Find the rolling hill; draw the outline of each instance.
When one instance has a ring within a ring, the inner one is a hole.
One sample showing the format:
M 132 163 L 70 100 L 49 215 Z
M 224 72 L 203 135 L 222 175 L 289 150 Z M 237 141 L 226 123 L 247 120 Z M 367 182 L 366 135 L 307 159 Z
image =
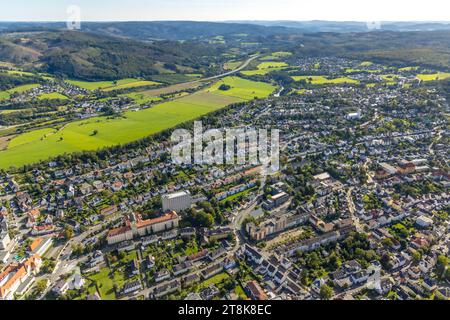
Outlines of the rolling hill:
M 86 80 L 109 80 L 134 77 L 143 77 L 163 73 L 174 72 L 179 68 L 193 72 L 198 72 L 207 67 L 209 62 L 201 58 L 205 56 L 216 56 L 216 49 L 201 44 L 164 41 L 160 41 L 153 43 L 146 43 L 133 40 L 84 32 L 56 30 L 46 31 L 13 32 L 3 34 L 0 38 L 0 61 L 10 62 L 22 66 L 26 69 L 32 69 L 65 77 Z

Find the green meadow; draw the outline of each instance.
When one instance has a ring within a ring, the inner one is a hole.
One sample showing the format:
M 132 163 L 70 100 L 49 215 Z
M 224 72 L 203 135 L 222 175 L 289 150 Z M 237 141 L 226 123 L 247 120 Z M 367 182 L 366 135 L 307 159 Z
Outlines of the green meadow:
M 7 73 L 9 74 L 25 76 L 34 76 L 36 75 L 30 72 L 26 72 L 17 70 L 8 70 Z
M 423 81 L 427 81 L 442 80 L 448 78 L 450 78 L 450 73 L 438 72 L 440 73 L 430 74 L 419 74 L 418 73 L 417 78 Z
M 256 75 L 264 75 L 270 72 L 275 71 L 281 70 L 286 68 L 290 65 L 284 62 L 268 61 L 267 62 L 263 62 L 258 65 L 256 70 L 250 70 L 242 71 L 242 74 L 249 76 Z
M 271 54 L 263 57 L 258 60 L 264 61 L 267 60 L 276 60 L 284 57 L 288 57 L 292 55 L 292 53 L 290 52 L 281 51 L 277 52 L 274 52 Z
M 149 81 L 140 79 L 130 78 L 122 79 L 115 81 L 117 82 L 111 81 L 102 81 L 92 82 L 73 80 L 67 80 L 66 82 L 88 90 L 98 90 L 109 91 L 123 89 L 138 87 L 145 86 L 158 85 L 159 83 L 153 81 Z
M 131 92 L 133 93 L 122 94 L 119 96 L 125 96 L 130 98 L 137 104 L 141 105 L 143 104 L 156 102 L 162 100 L 160 97 L 156 96 L 149 95 L 144 92 Z
M 11 94 L 14 93 L 19 93 L 27 91 L 31 89 L 36 88 L 40 86 L 40 84 L 28 84 L 24 85 L 18 86 L 8 90 L 0 91 L 0 100 L 4 100 L 9 99 Z
M 399 68 L 398 71 L 411 71 L 416 70 L 420 67 L 415 66 L 417 67 L 407 67 Z
M 41 100 L 58 100 L 56 99 L 63 100 L 67 100 L 68 98 L 68 97 L 57 92 L 52 92 L 54 93 L 44 93 L 38 96 L 38 99 Z
M 224 69 L 229 70 L 233 70 L 238 68 L 242 63 L 242 61 L 229 61 L 224 64 Z
M 126 112 L 119 118 L 98 117 L 72 122 L 57 130 L 51 128 L 31 131 L 20 135 L 11 140 L 6 150 L 0 152 L 0 168 L 18 167 L 23 165 L 32 163 L 65 153 L 70 153 L 85 150 L 94 150 L 104 147 L 130 142 L 164 130 L 222 108 L 230 104 L 250 100 L 256 97 L 263 98 L 275 91 L 275 87 L 266 83 L 251 81 L 236 77 L 226 77 L 208 88 L 181 98 L 161 103 L 147 109 Z M 224 91 L 218 89 L 222 83 L 229 85 L 231 89 Z
M 341 77 L 333 79 L 327 79 L 326 76 L 292 76 L 295 82 L 296 81 L 306 80 L 306 81 L 316 85 L 325 84 L 359 84 L 359 81 L 346 77 Z
M 363 62 L 359 65 L 364 67 L 365 66 L 370 66 L 374 63 L 373 62 L 367 61 L 363 61 Z

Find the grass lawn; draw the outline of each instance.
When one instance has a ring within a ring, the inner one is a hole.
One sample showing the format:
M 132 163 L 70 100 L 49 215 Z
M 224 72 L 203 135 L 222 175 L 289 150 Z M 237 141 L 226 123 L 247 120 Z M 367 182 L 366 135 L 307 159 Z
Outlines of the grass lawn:
M 327 79 L 326 76 L 293 76 L 294 81 L 306 80 L 306 81 L 311 83 L 312 84 L 318 84 L 316 85 L 325 84 L 359 84 L 359 81 L 346 77 L 341 77 L 333 79 Z
M 114 90 L 130 88 L 143 86 L 156 85 L 160 83 L 152 81 L 147 81 L 139 79 L 131 78 L 122 79 L 118 80 L 114 84 L 114 81 L 102 81 L 92 82 L 73 80 L 67 80 L 67 82 L 73 85 L 89 90 L 95 90 L 100 89 L 106 91 L 110 91 Z
M 235 288 L 235 293 L 240 297 L 245 300 L 246 299 L 248 298 L 247 295 L 241 285 L 237 285 Z
M 224 280 L 229 278 L 229 276 L 227 273 L 223 272 L 222 272 L 202 282 L 200 285 L 201 288 L 205 288 L 208 287 L 212 284 L 217 284 L 223 281 Z
M 97 273 L 89 274 L 88 277 L 92 280 L 97 282 L 99 287 L 99 293 L 103 301 L 104 300 L 115 300 L 115 294 L 113 286 L 114 286 L 114 278 L 110 276 L 110 272 L 109 268 L 106 267 L 101 269 Z
M 266 83 L 252 81 L 236 77 L 226 77 L 210 87 L 190 95 L 177 99 L 159 104 L 151 108 L 137 111 L 128 111 L 120 118 L 97 117 L 84 120 L 79 120 L 68 124 L 53 135 L 44 135 L 52 131 L 44 132 L 38 130 L 28 132 L 20 135 L 13 139 L 6 150 L 0 152 L 0 168 L 8 168 L 12 166 L 19 166 L 32 163 L 65 153 L 69 153 L 84 150 L 92 150 L 133 141 L 172 127 L 186 121 L 193 120 L 201 116 L 224 107 L 233 103 L 251 100 L 255 97 L 261 98 L 266 97 L 275 91 L 275 87 Z M 224 91 L 218 89 L 222 83 L 230 85 L 232 89 Z M 92 135 L 94 130 L 98 131 L 97 135 Z
M 242 197 L 255 190 L 259 188 L 255 186 L 255 187 L 248 189 L 244 190 L 240 192 L 230 196 L 220 201 L 220 203 L 225 203 L 227 201 L 231 201 L 238 198 Z

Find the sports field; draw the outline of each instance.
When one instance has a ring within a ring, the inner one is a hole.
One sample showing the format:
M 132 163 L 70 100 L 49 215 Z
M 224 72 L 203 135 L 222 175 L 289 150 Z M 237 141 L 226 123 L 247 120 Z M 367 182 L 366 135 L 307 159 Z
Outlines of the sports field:
M 104 147 L 130 142 L 164 130 L 186 121 L 192 120 L 233 103 L 251 100 L 255 97 L 268 97 L 276 88 L 268 83 L 256 82 L 235 77 L 228 77 L 219 81 L 211 87 L 181 98 L 156 105 L 154 107 L 138 111 L 131 111 L 124 113 L 123 118 L 114 118 L 98 117 L 72 122 L 57 131 L 52 128 L 32 131 L 22 134 L 12 139 L 6 150 L 0 152 L 0 168 L 16 167 L 52 157 L 60 154 L 86 150 L 93 150 Z M 223 82 L 231 87 L 227 92 L 218 89 Z M 95 129 L 97 133 L 93 134 Z
M 89 90 L 97 90 L 99 89 L 105 91 L 109 91 L 130 88 L 145 86 L 158 85 L 159 83 L 153 81 L 149 81 L 140 79 L 130 78 L 122 79 L 115 81 L 117 82 L 111 81 L 102 81 L 92 82 L 73 80 L 67 80 L 67 82 L 73 85 Z
M 341 77 L 333 79 L 327 79 L 326 76 L 293 76 L 292 78 L 296 81 L 305 80 L 310 83 L 319 85 L 322 84 L 357 84 L 360 82 L 359 81 L 346 77 Z

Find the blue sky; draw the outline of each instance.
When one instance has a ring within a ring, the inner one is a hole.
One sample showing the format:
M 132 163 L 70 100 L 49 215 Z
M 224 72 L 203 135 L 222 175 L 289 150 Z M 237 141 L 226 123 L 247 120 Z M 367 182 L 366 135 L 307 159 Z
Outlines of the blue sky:
M 450 20 L 450 1 L 446 0 L 320 0 L 128 0 L 124 1 L 114 0 L 0 0 L 0 21 L 65 21 L 68 16 L 66 10 L 71 5 L 78 5 L 81 10 L 81 21 L 120 20 L 207 20 L 211 21 L 234 20 L 329 20 L 346 21 L 350 20 L 365 21 L 392 21 L 423 20 L 446 21 Z

